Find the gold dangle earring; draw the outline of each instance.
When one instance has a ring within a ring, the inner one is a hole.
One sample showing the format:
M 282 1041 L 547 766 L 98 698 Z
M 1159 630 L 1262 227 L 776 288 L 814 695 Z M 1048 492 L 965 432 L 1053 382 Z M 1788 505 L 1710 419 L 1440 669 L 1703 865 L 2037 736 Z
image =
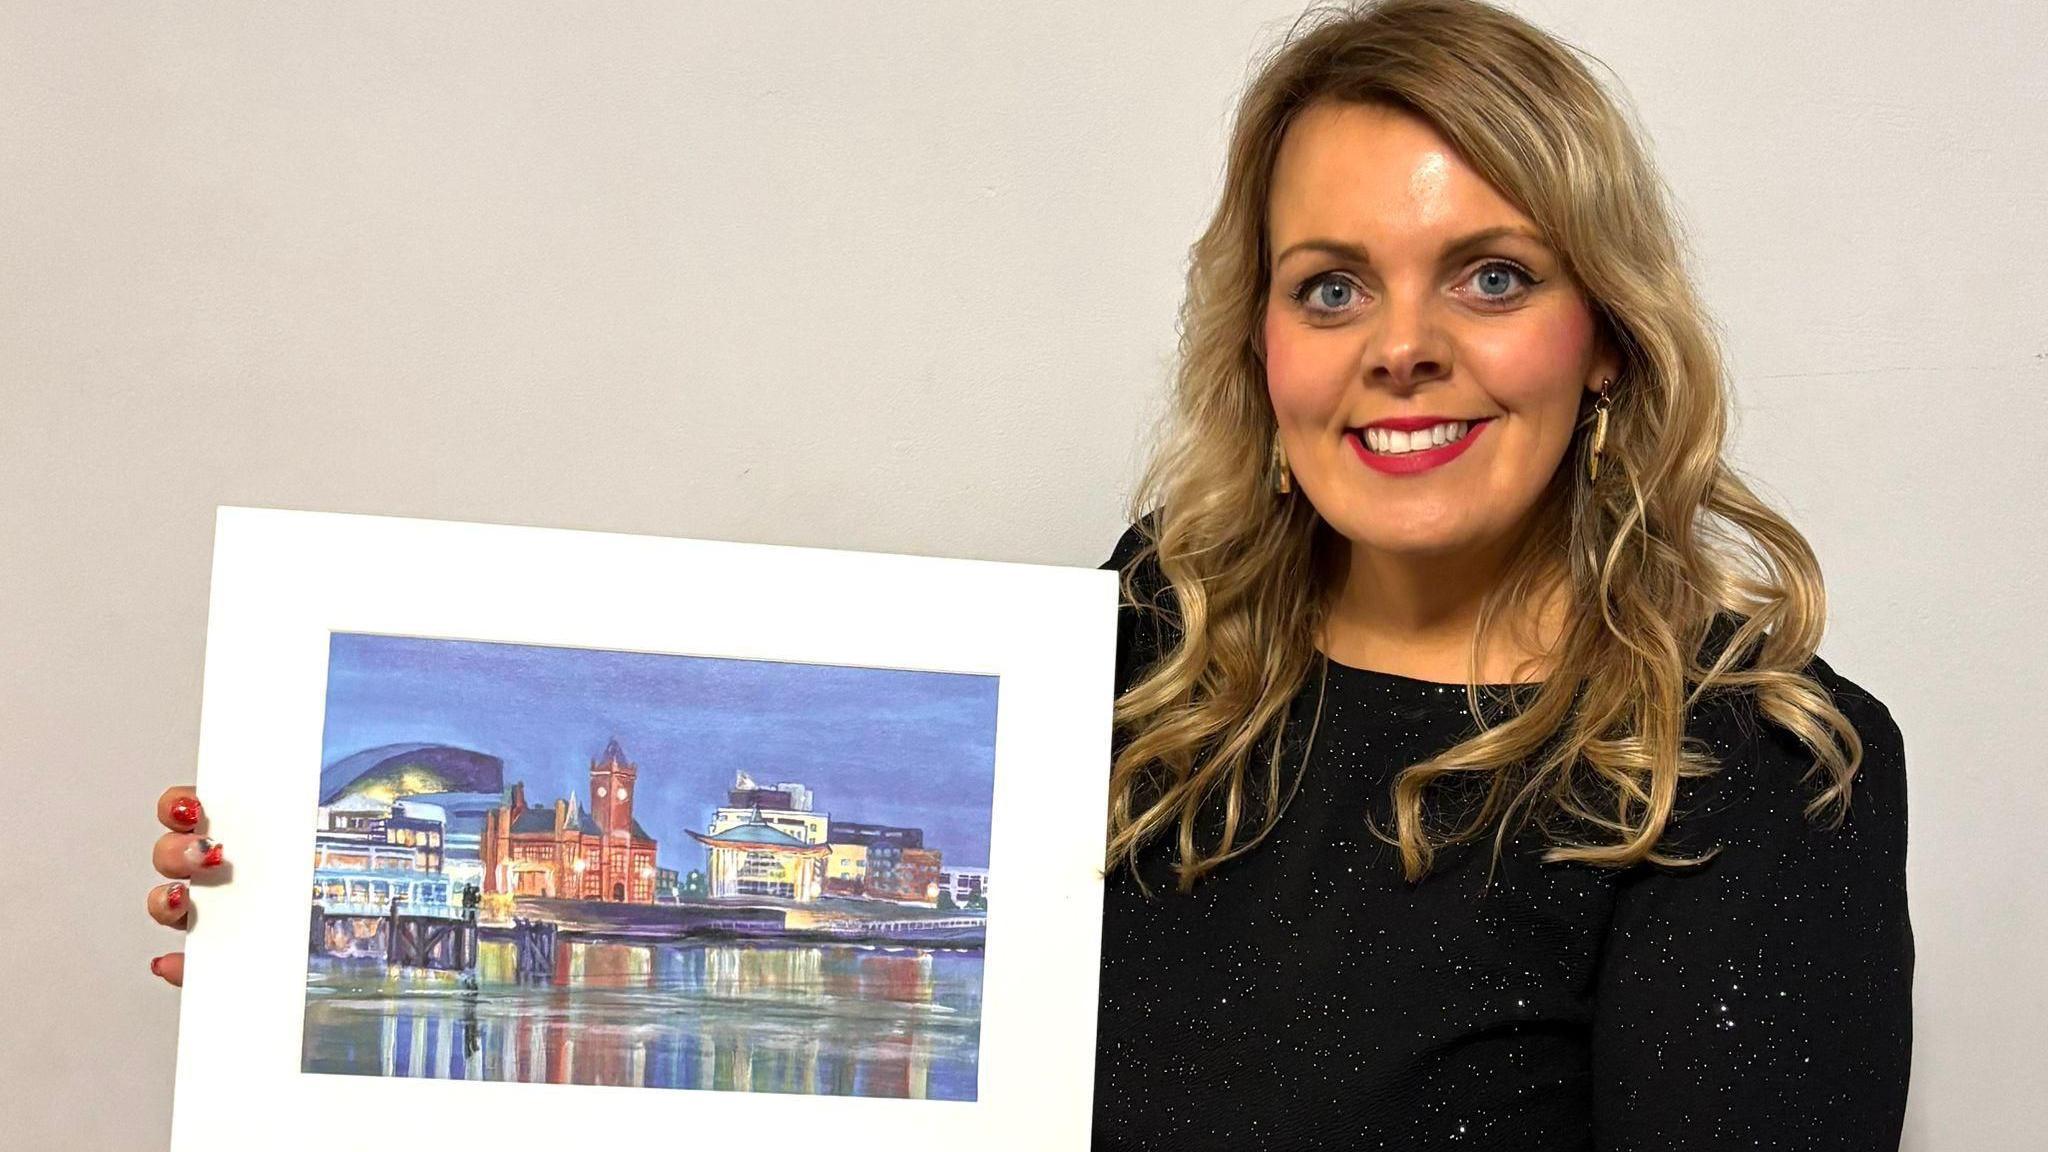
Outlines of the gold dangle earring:
M 1606 436 L 1610 400 L 1609 389 L 1611 378 L 1603 379 L 1601 389 L 1593 409 L 1595 420 L 1591 441 L 1589 459 L 1589 482 L 1597 479 L 1600 458 Z
M 1278 494 L 1289 494 L 1292 490 L 1291 473 L 1282 448 L 1279 434 L 1276 428 L 1272 443 L 1270 458 L 1275 478 L 1274 489 Z

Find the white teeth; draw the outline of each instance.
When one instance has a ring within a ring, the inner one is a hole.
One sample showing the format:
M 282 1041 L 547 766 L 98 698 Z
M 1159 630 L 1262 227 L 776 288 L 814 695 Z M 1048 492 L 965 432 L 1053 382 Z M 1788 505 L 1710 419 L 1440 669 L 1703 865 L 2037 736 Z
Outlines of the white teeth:
M 1382 454 L 1399 454 L 1433 448 L 1461 439 L 1471 427 L 1470 422 L 1454 421 L 1435 425 L 1428 429 L 1408 432 L 1378 428 L 1366 428 L 1363 433 L 1364 441 L 1369 450 Z

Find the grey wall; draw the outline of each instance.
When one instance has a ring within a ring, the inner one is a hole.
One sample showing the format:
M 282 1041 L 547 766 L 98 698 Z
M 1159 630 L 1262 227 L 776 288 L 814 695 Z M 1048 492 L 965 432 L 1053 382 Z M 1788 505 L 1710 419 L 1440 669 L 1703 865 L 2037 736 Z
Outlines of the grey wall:
M 7 4 L 0 8 L 0 775 L 14 836 L 3 948 L 8 1008 L 0 1064 L 10 1148 L 163 1148 L 179 1002 L 145 967 L 173 938 L 143 915 L 154 794 L 193 772 L 213 506 L 255 504 L 1091 565 L 1105 557 L 1170 352 L 1182 261 L 1217 184 L 1226 117 L 1250 56 L 1298 11 L 1293 3 L 1120 5 L 1044 0 L 1029 5 Z M 1739 463 L 1811 534 L 1831 581 L 1830 660 L 1891 704 L 1908 740 L 1920 970 L 1911 1149 L 2021 1149 L 2048 1145 L 2040 1094 L 2047 776 L 2029 718 L 2043 693 L 2041 422 L 2048 414 L 2043 9 L 2012 4 L 1553 2 L 1522 10 L 1604 58 L 1628 84 L 1687 217 L 1704 287 L 1725 326 L 1740 389 Z

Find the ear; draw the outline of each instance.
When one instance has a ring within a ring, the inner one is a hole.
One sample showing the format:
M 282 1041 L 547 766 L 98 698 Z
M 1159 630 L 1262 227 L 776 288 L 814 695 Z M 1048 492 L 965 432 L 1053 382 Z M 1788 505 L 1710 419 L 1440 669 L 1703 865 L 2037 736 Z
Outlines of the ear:
M 1586 390 L 1595 396 L 1621 376 L 1621 358 L 1617 351 L 1613 340 L 1604 323 L 1599 328 L 1595 343 L 1595 352 L 1591 369 L 1585 383 Z M 1603 385 L 1602 381 L 1609 381 L 1608 385 Z

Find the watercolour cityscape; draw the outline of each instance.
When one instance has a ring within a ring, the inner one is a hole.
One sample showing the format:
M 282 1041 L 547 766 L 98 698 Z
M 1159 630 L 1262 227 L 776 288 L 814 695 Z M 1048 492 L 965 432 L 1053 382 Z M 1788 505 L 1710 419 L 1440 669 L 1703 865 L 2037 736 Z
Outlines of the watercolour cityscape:
M 310 841 L 314 861 L 301 1070 L 310 1073 L 957 1100 L 976 1100 L 997 704 L 996 676 L 334 632 L 330 642 L 320 795 Z

